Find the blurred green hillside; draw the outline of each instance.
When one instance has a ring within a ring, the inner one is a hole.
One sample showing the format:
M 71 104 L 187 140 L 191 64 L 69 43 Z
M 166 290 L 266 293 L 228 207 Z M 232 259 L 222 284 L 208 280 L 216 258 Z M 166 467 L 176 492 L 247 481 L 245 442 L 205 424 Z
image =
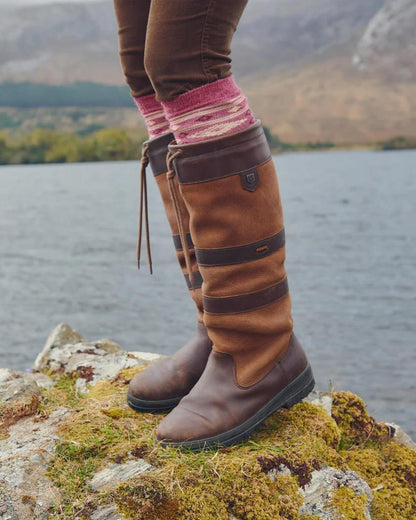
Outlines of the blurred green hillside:
M 138 133 L 135 135 L 125 129 L 106 129 L 98 131 L 86 136 L 80 136 L 74 133 L 58 131 L 47 129 L 36 129 L 29 133 L 18 136 L 10 136 L 5 133 L 0 133 L 0 164 L 28 164 L 103 161 L 112 161 L 138 159 L 140 155 L 141 144 L 146 136 Z

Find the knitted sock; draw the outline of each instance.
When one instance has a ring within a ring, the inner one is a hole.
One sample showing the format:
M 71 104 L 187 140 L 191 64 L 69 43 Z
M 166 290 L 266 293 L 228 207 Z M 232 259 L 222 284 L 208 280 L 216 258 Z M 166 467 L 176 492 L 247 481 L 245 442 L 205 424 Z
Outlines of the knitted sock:
M 156 100 L 156 94 L 151 94 L 145 96 L 135 97 L 134 100 L 145 121 L 150 139 L 157 137 L 170 131 L 169 123 L 165 116 L 163 108 L 160 102 Z
M 254 123 L 255 119 L 248 105 L 247 99 L 236 84 L 232 76 L 212 82 L 182 94 L 172 101 L 162 102 L 170 127 L 178 144 L 197 142 L 240 131 Z

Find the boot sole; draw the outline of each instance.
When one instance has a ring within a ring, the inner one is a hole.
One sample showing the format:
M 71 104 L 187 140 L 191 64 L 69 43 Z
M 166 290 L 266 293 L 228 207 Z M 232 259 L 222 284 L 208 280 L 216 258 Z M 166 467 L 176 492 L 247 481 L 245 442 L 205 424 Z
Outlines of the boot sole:
M 159 441 L 160 446 L 181 448 L 192 451 L 197 451 L 215 449 L 241 443 L 253 434 L 254 431 L 270 416 L 278 410 L 282 408 L 289 408 L 301 401 L 313 390 L 315 383 L 311 367 L 308 362 L 306 369 L 294 380 L 290 383 L 253 416 L 240 425 L 224 433 L 211 437 L 203 439 L 190 441 L 176 442 Z
M 140 399 L 128 393 L 127 398 L 127 402 L 129 407 L 138 412 L 147 413 L 157 413 L 169 411 L 178 405 L 181 399 L 181 397 L 164 400 L 152 401 Z

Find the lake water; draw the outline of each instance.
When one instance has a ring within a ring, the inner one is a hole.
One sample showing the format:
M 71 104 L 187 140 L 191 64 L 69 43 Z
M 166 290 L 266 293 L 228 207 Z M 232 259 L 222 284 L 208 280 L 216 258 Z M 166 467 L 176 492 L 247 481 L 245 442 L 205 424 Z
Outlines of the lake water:
M 283 198 L 287 235 L 287 265 L 297 334 L 305 345 L 313 366 L 319 389 L 327 390 L 330 385 L 357 393 L 366 399 L 370 412 L 380 419 L 396 421 L 416 437 L 416 152 L 369 152 L 294 153 L 276 158 Z M 149 175 L 152 247 L 155 273 L 149 276 L 145 265 L 142 271 L 137 271 L 135 255 L 137 227 L 138 166 L 136 162 L 0 167 L 0 367 L 29 368 L 52 328 L 64 320 L 89 339 L 112 338 L 125 349 L 173 353 L 189 336 L 194 325 L 195 313 L 177 266 L 169 231 L 153 178 Z

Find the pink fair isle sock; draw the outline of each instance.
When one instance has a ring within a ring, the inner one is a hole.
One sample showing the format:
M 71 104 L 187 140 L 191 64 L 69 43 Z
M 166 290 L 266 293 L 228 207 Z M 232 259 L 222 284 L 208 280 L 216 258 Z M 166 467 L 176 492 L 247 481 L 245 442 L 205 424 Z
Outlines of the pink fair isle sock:
M 182 94 L 172 101 L 162 102 L 170 127 L 178 144 L 183 144 L 201 141 L 243 130 L 256 121 L 248 105 L 247 99 L 236 84 L 232 76 L 207 84 Z
M 146 96 L 135 97 L 134 100 L 145 121 L 150 139 L 157 137 L 170 131 L 169 123 L 165 116 L 163 108 L 160 102 L 156 100 L 156 94 L 151 94 Z

